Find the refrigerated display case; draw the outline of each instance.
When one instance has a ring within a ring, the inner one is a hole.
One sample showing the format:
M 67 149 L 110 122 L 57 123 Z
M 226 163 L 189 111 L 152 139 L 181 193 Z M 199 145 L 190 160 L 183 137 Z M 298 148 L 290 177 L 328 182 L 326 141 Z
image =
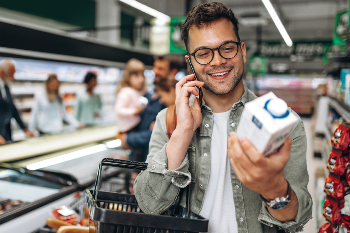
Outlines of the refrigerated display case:
M 0 214 L 0 232 L 10 232 L 15 233 L 34 232 L 46 225 L 46 220 L 51 214 L 52 210 L 63 205 L 69 206 L 81 199 L 81 191 L 92 186 L 95 180 L 98 164 L 103 158 L 127 158 L 127 151 L 120 149 L 114 140 L 108 140 L 100 143 L 93 143 L 52 153 L 42 156 L 32 158 L 10 163 L 6 163 L 1 164 L 0 181 L 1 192 L 0 193 L 0 200 L 5 200 L 11 204 L 11 201 L 20 201 L 23 205 L 18 205 Z M 109 168 L 106 172 L 105 178 L 114 177 L 123 172 L 120 168 Z M 98 151 L 94 153 L 89 153 L 92 151 Z M 26 226 L 24 230 L 22 226 Z

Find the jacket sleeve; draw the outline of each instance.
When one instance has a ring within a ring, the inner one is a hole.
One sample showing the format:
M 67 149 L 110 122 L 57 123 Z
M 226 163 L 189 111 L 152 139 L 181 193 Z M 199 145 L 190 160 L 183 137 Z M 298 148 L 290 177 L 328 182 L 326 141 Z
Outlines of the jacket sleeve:
M 172 206 L 175 202 L 181 188 L 186 187 L 191 181 L 191 175 L 189 171 L 189 164 L 188 155 L 186 154 L 185 158 L 180 167 L 174 170 L 167 170 L 167 162 L 166 147 L 169 140 L 166 133 L 165 117 L 166 113 L 166 108 L 158 114 L 153 132 L 151 138 L 149 152 L 147 159 L 148 166 L 146 170 L 141 172 L 135 181 L 134 189 L 136 198 L 141 209 L 148 214 L 160 214 Z
M 12 109 L 13 113 L 12 114 L 15 119 L 20 127 L 23 129 L 26 129 L 27 128 L 24 124 L 22 120 L 16 107 L 12 101 Z
M 287 232 L 298 232 L 302 231 L 304 226 L 312 217 L 312 199 L 307 187 L 309 181 L 309 177 L 307 169 L 306 157 L 307 145 L 307 141 L 304 127 L 303 123 L 299 118 L 299 121 L 289 134 L 292 140 L 292 142 L 290 158 L 285 168 L 283 173 L 285 178 L 290 184 L 292 189 L 297 196 L 298 204 L 298 211 L 296 216 L 294 220 L 292 221 L 282 223 L 274 218 L 272 216 L 268 211 L 265 202 L 262 202 L 262 208 L 260 212 L 259 221 L 269 226 L 276 225 L 279 229 L 283 229 Z
M 133 148 L 145 147 L 149 145 L 152 132 L 151 130 L 144 130 L 142 131 L 141 131 L 133 133 L 128 133 L 126 138 L 127 144 Z

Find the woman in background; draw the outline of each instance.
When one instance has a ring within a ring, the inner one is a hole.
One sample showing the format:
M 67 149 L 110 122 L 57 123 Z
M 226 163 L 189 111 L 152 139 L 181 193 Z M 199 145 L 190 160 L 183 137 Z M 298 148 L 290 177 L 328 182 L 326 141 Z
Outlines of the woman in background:
M 136 127 L 140 121 L 140 115 L 144 110 L 147 103 L 142 103 L 142 99 L 146 99 L 141 96 L 146 92 L 146 85 L 144 73 L 145 69 L 145 65 L 140 61 L 136 59 L 130 59 L 126 64 L 122 78 L 118 85 L 117 90 L 117 94 L 115 108 L 115 112 L 117 117 L 119 133 L 124 133 L 132 131 Z
M 72 116 L 68 116 L 65 110 L 62 99 L 59 93 L 59 89 L 60 83 L 58 79 L 56 74 L 50 74 L 47 79 L 45 83 L 45 92 L 40 92 L 35 95 L 35 101 L 34 106 L 31 113 L 31 120 L 29 126 L 30 130 L 34 130 L 38 129 L 39 133 L 42 134 L 50 133 L 50 134 L 62 132 L 63 128 L 63 121 L 67 122 L 74 127 L 84 127 Z
M 86 86 L 86 90 L 78 94 L 77 98 L 76 111 L 76 116 L 77 120 L 86 125 L 91 126 L 96 125 L 100 122 L 99 121 L 101 115 L 102 105 L 99 94 L 94 93 L 94 90 L 97 85 L 97 75 L 91 72 L 88 72 L 84 78 L 84 82 Z

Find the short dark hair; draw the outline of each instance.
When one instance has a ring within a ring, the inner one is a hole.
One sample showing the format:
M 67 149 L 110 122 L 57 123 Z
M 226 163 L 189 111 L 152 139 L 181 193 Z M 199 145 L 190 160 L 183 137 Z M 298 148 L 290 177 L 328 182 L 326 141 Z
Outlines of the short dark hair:
M 96 78 L 97 78 L 96 74 L 92 72 L 88 72 L 85 76 L 84 79 L 84 83 L 87 84 L 89 83 L 91 79 Z
M 161 91 L 169 92 L 171 88 L 176 88 L 176 84 L 179 82 L 172 76 L 169 76 L 169 77 L 165 79 L 161 79 L 158 83 L 155 84 L 155 87 L 156 91 L 163 90 Z
M 189 40 L 189 31 L 192 26 L 199 27 L 203 25 L 209 24 L 214 21 L 223 18 L 225 18 L 230 21 L 233 25 L 234 31 L 238 39 L 240 42 L 240 38 L 238 32 L 239 28 L 238 25 L 238 21 L 231 9 L 226 6 L 220 2 L 210 2 L 208 3 L 204 3 L 199 5 L 195 7 L 188 13 L 185 21 L 182 25 L 181 31 L 182 33 L 182 37 L 186 46 L 187 52 L 189 52 L 188 44 Z
M 184 62 L 182 57 L 176 55 L 170 54 L 166 55 L 160 56 L 154 56 L 154 59 L 157 60 L 165 60 L 169 61 L 169 69 L 171 70 L 176 69 L 180 71 L 183 67 Z

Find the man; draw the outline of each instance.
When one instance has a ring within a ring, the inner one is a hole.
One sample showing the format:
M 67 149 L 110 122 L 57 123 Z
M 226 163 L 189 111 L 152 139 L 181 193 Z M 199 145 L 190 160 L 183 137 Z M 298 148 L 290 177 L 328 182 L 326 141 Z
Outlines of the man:
M 240 42 L 238 31 L 238 23 L 231 9 L 218 2 L 202 4 L 189 11 L 181 32 L 187 48 L 186 60 L 190 58 L 199 81 L 195 81 L 194 75 L 187 76 L 176 85 L 176 97 L 177 125 L 169 141 L 167 136 L 166 123 L 166 109 L 158 114 L 150 143 L 150 150 L 147 160 L 148 168 L 139 175 L 135 182 L 135 195 L 141 208 L 145 213 L 160 214 L 175 203 L 180 189 L 189 185 L 191 190 L 190 201 L 190 211 L 209 219 L 209 232 L 222 233 L 246 233 L 277 232 L 279 228 L 289 232 L 301 231 L 304 225 L 312 216 L 312 198 L 307 190 L 308 176 L 306 162 L 306 137 L 301 119 L 294 127 L 281 149 L 269 157 L 263 157 L 247 139 L 239 140 L 234 132 L 237 128 L 245 103 L 257 97 L 242 83 L 243 69 L 246 59 L 246 48 L 244 42 Z M 200 106 L 198 98 L 190 98 L 191 94 L 198 97 L 199 93 L 198 87 L 203 87 L 203 107 Z M 272 201 L 285 196 L 287 201 L 275 205 Z M 185 198 L 181 198 L 180 206 L 185 206 Z
M 123 134 L 121 137 L 122 143 L 122 147 L 125 149 L 130 148 L 134 149 L 134 156 L 133 160 L 138 161 L 145 161 L 146 157 L 148 153 L 149 142 L 151 137 L 153 125 L 157 115 L 165 106 L 161 104 L 158 97 L 156 93 L 153 90 L 146 93 L 145 96 L 149 101 L 147 106 L 141 115 L 141 120 L 137 128 L 137 132 L 135 133 Z M 175 76 L 179 71 L 182 67 L 182 61 L 177 56 L 171 55 L 161 56 L 155 57 L 153 72 L 155 73 L 154 84 L 158 83 L 161 79 L 165 79 L 171 76 Z
M 16 71 L 14 60 L 6 58 L 0 62 L 0 121 L 0 144 L 5 144 L 7 142 L 12 140 L 11 127 L 11 118 L 15 118 L 20 127 L 23 129 L 27 137 L 31 137 L 35 135 L 30 131 L 27 128 L 22 121 L 18 112 L 13 102 L 9 88 L 7 83 L 14 80 L 14 75 Z

